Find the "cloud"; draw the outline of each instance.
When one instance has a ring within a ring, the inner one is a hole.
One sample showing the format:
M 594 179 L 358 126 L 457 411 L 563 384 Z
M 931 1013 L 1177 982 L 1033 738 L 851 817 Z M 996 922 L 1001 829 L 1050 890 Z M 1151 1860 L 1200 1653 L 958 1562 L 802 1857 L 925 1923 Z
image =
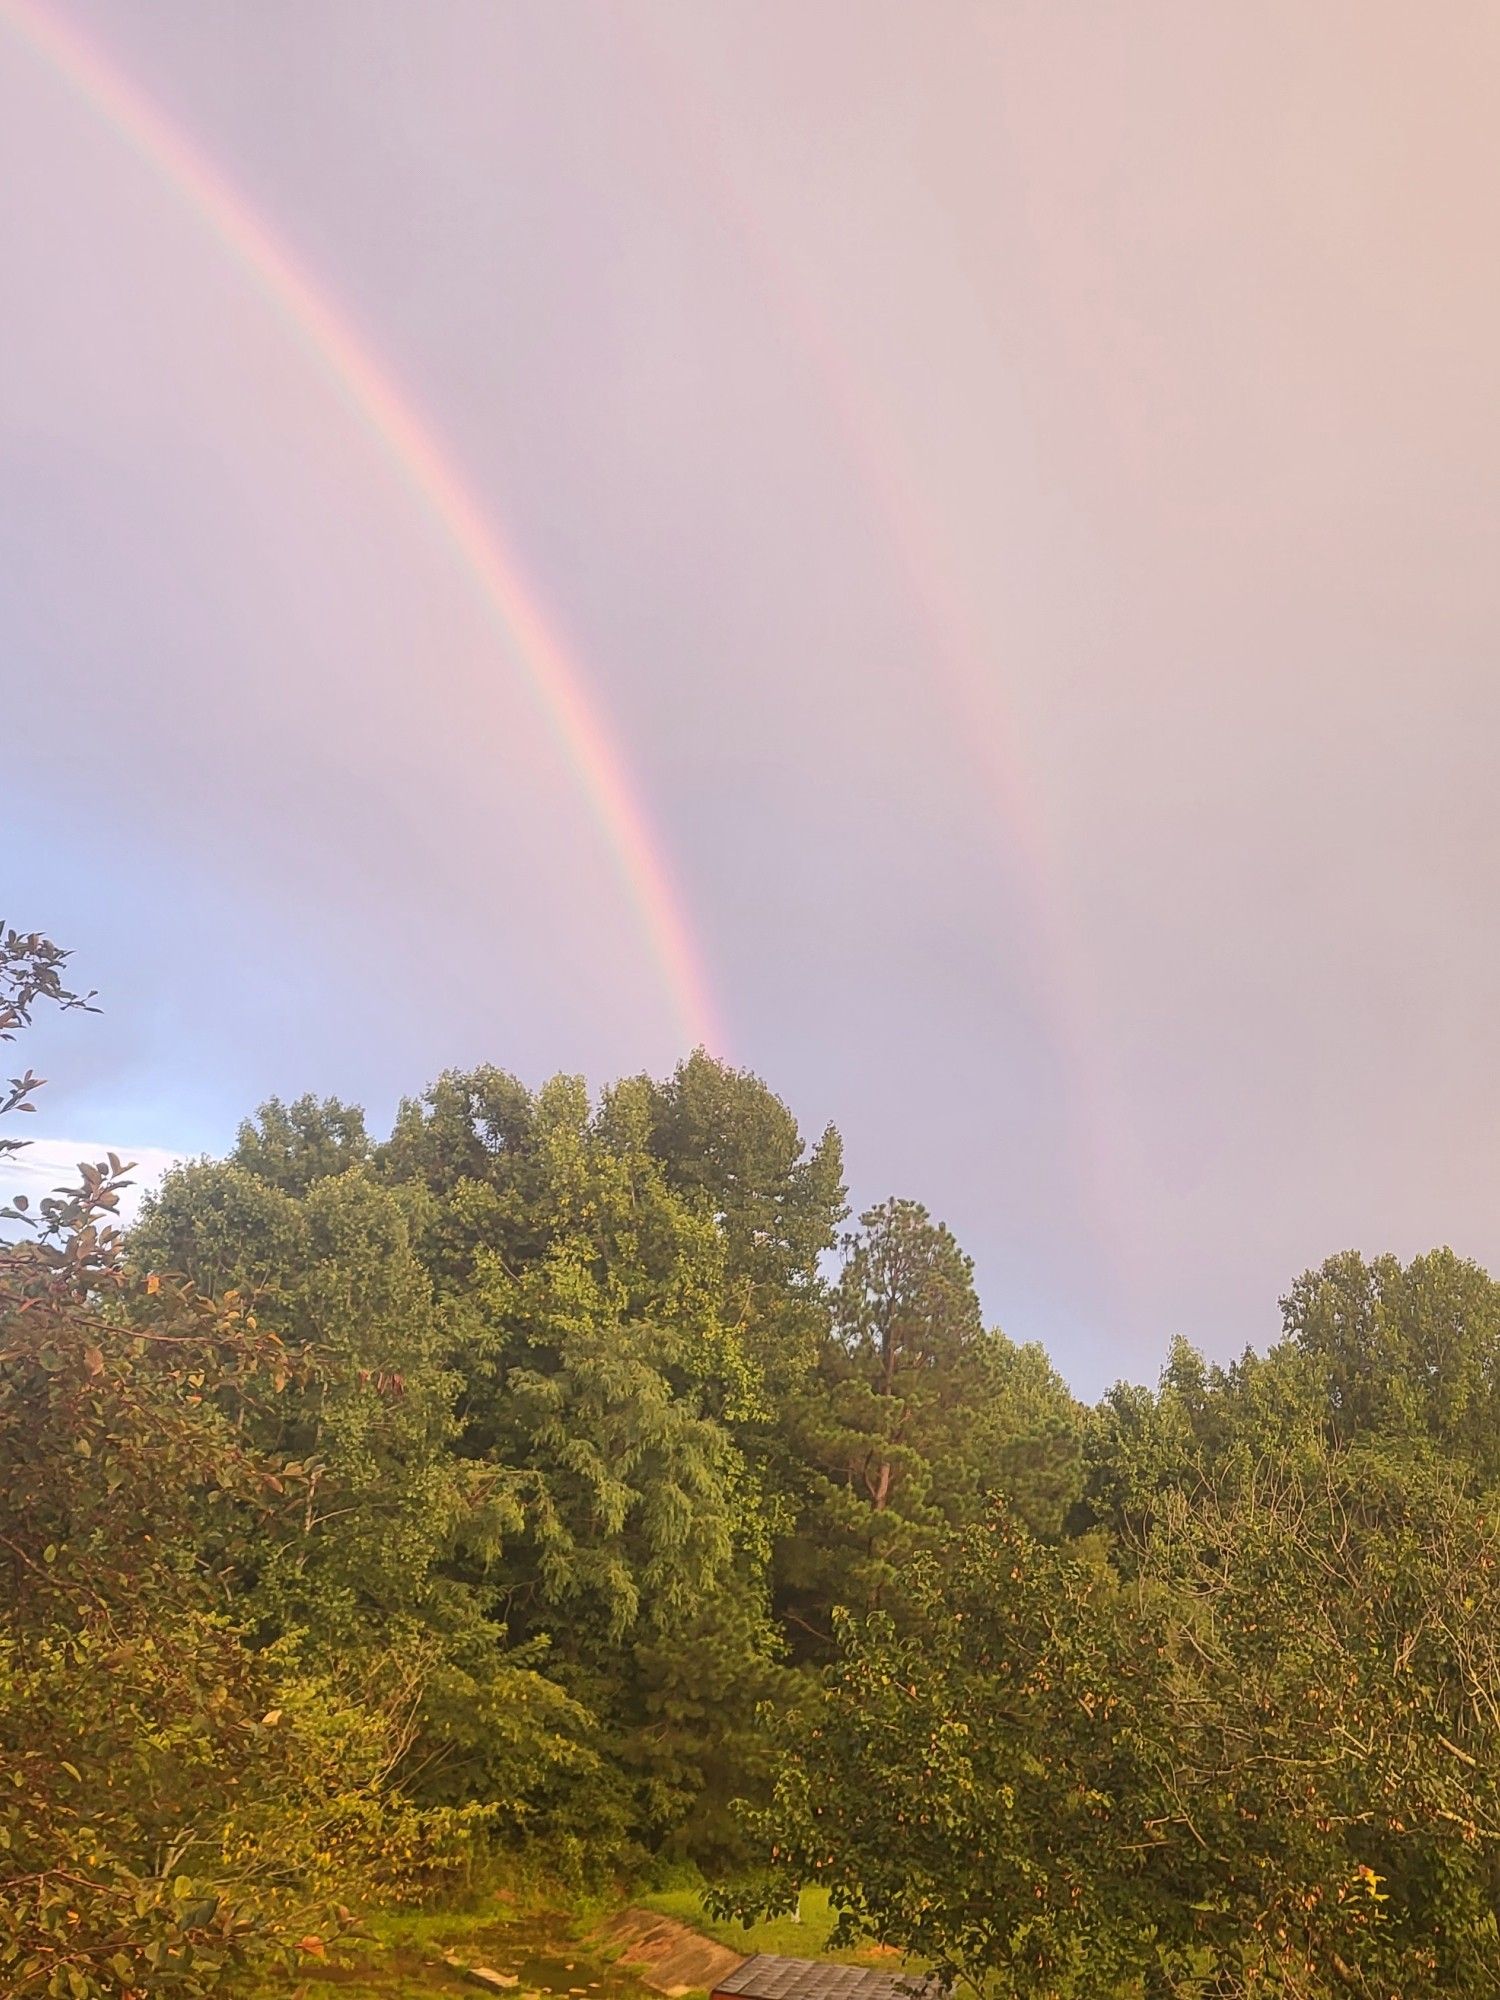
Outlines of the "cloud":
M 143 1198 L 184 1155 L 159 1147 L 130 1145 L 119 1140 L 81 1140 L 41 1136 L 29 1140 L 23 1150 L 0 1161 L 0 1194 L 8 1201 L 15 1193 L 25 1194 L 32 1203 L 60 1187 L 76 1186 L 79 1161 L 102 1162 L 112 1150 L 123 1162 L 133 1163 L 129 1188 L 121 1195 L 120 1218 L 127 1223 L 133 1220 Z

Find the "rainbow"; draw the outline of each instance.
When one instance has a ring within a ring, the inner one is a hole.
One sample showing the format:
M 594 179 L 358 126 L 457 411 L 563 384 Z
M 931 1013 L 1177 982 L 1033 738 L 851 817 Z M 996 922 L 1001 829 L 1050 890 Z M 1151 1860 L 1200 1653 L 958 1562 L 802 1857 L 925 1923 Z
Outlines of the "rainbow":
M 693 1044 L 723 1048 L 710 986 L 660 842 L 584 680 L 507 549 L 431 429 L 358 333 L 244 199 L 142 93 L 90 43 L 29 0 L 0 0 L 0 23 L 162 177 L 179 199 L 204 222 L 227 254 L 248 273 L 333 380 L 351 410 L 438 525 L 516 662 L 578 780 L 642 926 L 674 1011 L 676 1027 Z
M 989 789 L 1000 861 L 1031 929 L 1034 985 L 1058 1061 L 1070 1146 L 1080 1196 L 1117 1287 L 1125 1295 L 1136 1285 L 1134 1235 L 1120 1198 L 1132 1141 L 1111 1070 L 1093 975 L 1068 900 L 1046 819 L 1029 779 L 1022 749 L 994 660 L 986 657 L 951 580 L 935 531 L 908 475 L 877 396 L 862 385 L 855 367 L 748 199 L 726 157 L 721 136 L 670 48 L 638 11 L 629 17 L 633 43 L 656 86 L 655 100 L 673 116 L 700 183 L 712 189 L 718 210 L 734 222 L 742 246 L 759 269 L 766 298 L 792 335 L 832 420 L 831 427 L 933 644 L 930 667 L 962 725 L 963 748 Z

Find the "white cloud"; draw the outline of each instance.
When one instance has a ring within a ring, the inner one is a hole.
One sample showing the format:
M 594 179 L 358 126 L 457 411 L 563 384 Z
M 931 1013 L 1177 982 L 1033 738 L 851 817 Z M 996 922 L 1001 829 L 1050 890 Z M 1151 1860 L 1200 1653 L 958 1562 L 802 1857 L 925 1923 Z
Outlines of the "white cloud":
M 160 1147 L 130 1145 L 121 1141 L 77 1140 L 44 1136 L 30 1137 L 17 1127 L 25 1121 L 10 1121 L 4 1136 L 29 1137 L 22 1151 L 0 1158 L 0 1201 L 8 1201 L 15 1193 L 25 1194 L 33 1204 L 57 1188 L 76 1185 L 79 1161 L 102 1162 L 112 1150 L 123 1162 L 134 1162 L 129 1188 L 122 1194 L 119 1214 L 124 1222 L 132 1221 L 143 1197 L 183 1155 Z

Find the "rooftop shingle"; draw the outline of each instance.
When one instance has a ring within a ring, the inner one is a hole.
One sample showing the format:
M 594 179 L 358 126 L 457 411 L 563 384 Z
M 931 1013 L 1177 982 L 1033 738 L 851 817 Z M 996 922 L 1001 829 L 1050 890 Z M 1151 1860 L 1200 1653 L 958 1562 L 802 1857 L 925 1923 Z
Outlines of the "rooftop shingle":
M 758 1953 L 715 1984 L 714 1995 L 733 1996 L 733 2000 L 936 2000 L 939 1984 L 930 1978 L 849 1965 Z

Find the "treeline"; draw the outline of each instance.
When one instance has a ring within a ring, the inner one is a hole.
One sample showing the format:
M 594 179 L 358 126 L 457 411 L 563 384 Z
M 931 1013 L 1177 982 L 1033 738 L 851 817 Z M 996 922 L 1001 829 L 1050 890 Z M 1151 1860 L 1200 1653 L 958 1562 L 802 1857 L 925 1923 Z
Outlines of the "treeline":
M 769 1907 L 818 1878 L 855 1926 L 999 1995 L 1493 1992 L 1499 1876 L 1500 1293 L 1479 1269 L 1442 1252 L 1409 1266 L 1341 1257 L 1292 1288 L 1283 1342 L 1224 1371 L 1179 1345 L 1159 1386 L 1080 1407 L 1043 1354 L 984 1326 L 966 1255 L 917 1203 L 893 1200 L 850 1222 L 837 1134 L 810 1142 L 764 1084 L 697 1053 L 665 1081 L 631 1078 L 596 1098 L 567 1077 L 534 1091 L 494 1068 L 444 1075 L 376 1139 L 355 1107 L 312 1098 L 261 1107 L 228 1157 L 176 1169 L 123 1238 L 112 1227 L 123 1163 L 105 1161 L 36 1214 L 18 1203 L 0 1257 L 0 1991 L 65 1995 L 216 1990 L 261 1949 L 323 1953 L 360 1900 L 438 1896 L 497 1864 L 596 1881 L 692 1859 L 742 1907 Z M 45 939 L 0 940 L 0 1031 L 13 1039 L 41 1004 L 77 1004 Z

